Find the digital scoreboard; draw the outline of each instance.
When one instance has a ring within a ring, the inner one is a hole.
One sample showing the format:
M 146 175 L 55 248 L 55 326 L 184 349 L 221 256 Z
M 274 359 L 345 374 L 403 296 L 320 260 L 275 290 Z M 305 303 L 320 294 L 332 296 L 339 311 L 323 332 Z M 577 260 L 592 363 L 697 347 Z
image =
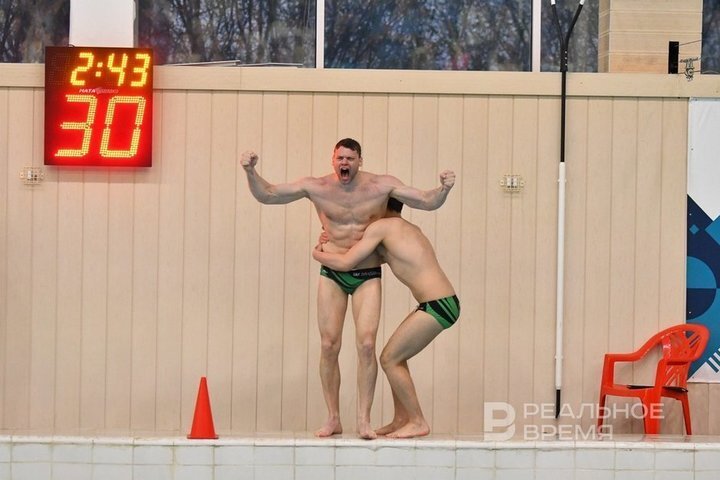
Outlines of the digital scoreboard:
M 66 166 L 147 167 L 152 166 L 152 111 L 153 89 L 153 58 L 152 49 L 92 47 L 46 47 L 45 64 L 45 118 L 44 163 L 48 165 Z

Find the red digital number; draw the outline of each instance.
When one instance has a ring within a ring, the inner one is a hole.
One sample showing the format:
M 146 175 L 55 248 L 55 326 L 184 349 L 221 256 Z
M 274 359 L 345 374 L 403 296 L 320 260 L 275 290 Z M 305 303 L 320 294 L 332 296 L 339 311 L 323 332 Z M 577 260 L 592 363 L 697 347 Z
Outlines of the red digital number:
M 88 47 L 47 47 L 46 53 L 45 128 L 45 163 L 49 165 L 104 166 L 151 166 L 152 112 L 152 51 L 145 49 Z

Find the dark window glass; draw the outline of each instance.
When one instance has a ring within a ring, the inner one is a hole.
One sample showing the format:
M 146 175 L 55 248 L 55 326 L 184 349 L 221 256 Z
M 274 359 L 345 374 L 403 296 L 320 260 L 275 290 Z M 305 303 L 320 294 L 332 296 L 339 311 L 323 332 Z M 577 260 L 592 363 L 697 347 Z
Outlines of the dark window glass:
M 139 0 L 138 39 L 139 47 L 153 47 L 157 64 L 238 60 L 242 64 L 267 63 L 292 63 L 312 67 L 315 63 L 315 42 L 316 4 L 314 0 Z
M 704 0 L 703 9 L 702 57 L 701 67 L 702 73 L 711 73 L 716 74 L 720 73 L 720 0 Z
M 341 68 L 468 70 L 530 70 L 532 6 L 532 0 L 397 0 L 376 1 L 359 0 L 326 0 L 325 17 L 325 66 Z
M 15 62 L 40 63 L 44 62 L 44 52 L 45 46 L 63 46 L 68 44 L 70 0 L 0 0 L 0 62 Z
M 568 49 L 568 71 L 591 72 L 596 72 L 598 67 L 598 0 L 591 0 L 585 2 L 572 32 Z M 541 25 L 541 71 L 560 71 L 561 43 L 556 23 L 549 0 L 543 0 L 542 4 Z M 578 0 L 557 0 L 556 6 L 563 37 L 567 34 L 579 4 Z
M 379 68 L 461 70 L 530 70 L 532 0 L 378 0 L 326 0 L 325 49 L 325 66 L 347 68 Z M 138 46 L 154 47 L 157 64 L 237 60 L 242 63 L 292 63 L 310 67 L 315 66 L 315 46 L 316 0 L 138 0 Z M 44 46 L 68 44 L 70 0 L 0 0 L 0 62 L 44 62 Z M 574 30 L 569 47 L 569 71 L 597 71 L 598 21 L 598 0 L 587 0 Z M 720 73 L 720 0 L 703 0 L 702 73 Z M 548 0 L 542 0 L 541 71 L 559 70 L 560 44 Z M 577 0 L 557 0 L 558 13 L 565 33 L 577 6 Z

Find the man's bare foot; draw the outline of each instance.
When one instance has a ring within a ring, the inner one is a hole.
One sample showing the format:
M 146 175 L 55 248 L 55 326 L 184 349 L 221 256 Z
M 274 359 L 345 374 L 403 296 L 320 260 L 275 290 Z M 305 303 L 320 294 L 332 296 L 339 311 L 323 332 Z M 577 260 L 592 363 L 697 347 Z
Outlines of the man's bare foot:
M 407 420 L 402 419 L 397 419 L 393 418 L 392 422 L 374 431 L 377 435 L 382 436 L 387 435 L 395 431 L 406 424 Z
M 430 431 L 429 425 L 425 422 L 418 423 L 410 422 L 400 428 L 386 435 L 390 438 L 410 438 L 424 436 L 428 435 Z
M 320 437 L 328 437 L 335 434 L 342 434 L 342 426 L 340 422 L 339 418 L 329 418 L 323 426 L 315 432 L 315 436 Z
M 362 421 L 358 421 L 358 433 L 361 439 L 372 440 L 377 438 L 377 434 L 370 426 L 369 422 Z

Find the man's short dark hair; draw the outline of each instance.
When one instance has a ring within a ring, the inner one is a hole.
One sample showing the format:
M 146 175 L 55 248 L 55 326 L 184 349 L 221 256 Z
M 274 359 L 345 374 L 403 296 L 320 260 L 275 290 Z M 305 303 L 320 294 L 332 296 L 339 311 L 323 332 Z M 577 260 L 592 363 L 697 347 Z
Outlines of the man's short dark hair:
M 351 138 L 344 138 L 339 141 L 335 146 L 334 151 L 341 147 L 343 147 L 351 150 L 357 152 L 359 157 L 362 157 L 361 146 L 357 141 Z
M 387 209 L 394 212 L 401 213 L 401 211 L 404 205 L 402 202 L 392 197 L 388 198 Z

